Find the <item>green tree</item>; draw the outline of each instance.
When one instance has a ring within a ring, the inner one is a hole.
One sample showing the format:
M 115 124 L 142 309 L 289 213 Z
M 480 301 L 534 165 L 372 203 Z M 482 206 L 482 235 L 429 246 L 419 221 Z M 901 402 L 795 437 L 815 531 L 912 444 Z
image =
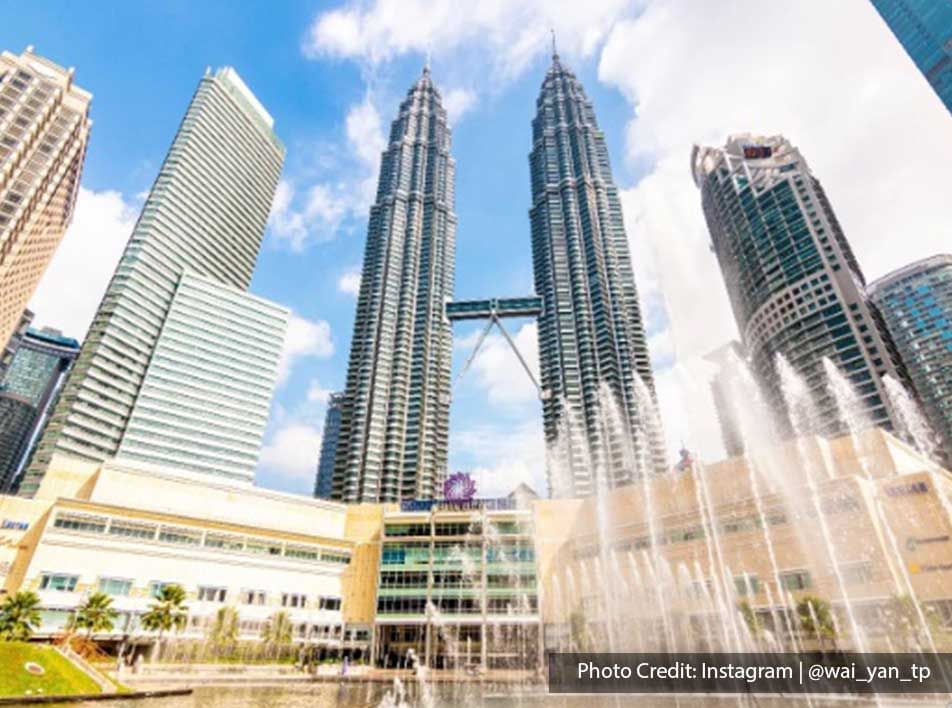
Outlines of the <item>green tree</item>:
M 187 617 L 187 608 L 184 604 L 187 595 L 181 585 L 170 584 L 163 587 L 157 598 L 157 601 L 149 606 L 149 610 L 141 616 L 142 626 L 147 630 L 158 632 L 158 642 L 161 643 L 164 633 L 168 631 L 179 630 L 185 628 Z
M 821 646 L 828 639 L 833 642 L 834 648 L 837 633 L 831 607 L 827 601 L 814 596 L 805 596 L 796 604 L 796 611 L 803 631 L 817 638 Z
M 78 629 L 85 629 L 88 640 L 94 632 L 110 632 L 114 627 L 114 623 L 119 614 L 112 606 L 113 599 L 107 594 L 100 592 L 96 592 L 87 597 L 83 603 L 78 607 L 72 621 L 72 626 Z
M 219 609 L 216 614 L 214 621 L 210 626 L 208 632 L 208 638 L 211 643 L 217 647 L 222 647 L 234 645 L 238 641 L 239 627 L 239 616 L 238 611 L 233 607 L 227 606 Z
M 292 640 L 293 626 L 289 613 L 285 611 L 280 611 L 273 614 L 265 624 L 262 631 L 262 638 L 267 644 L 277 645 L 290 644 Z
M 26 641 L 31 637 L 34 631 L 41 623 L 41 617 L 38 608 L 40 600 L 37 594 L 31 591 L 21 591 L 6 598 L 0 606 L 0 639 L 12 641 Z
M 763 629 L 755 613 L 751 607 L 748 601 L 745 600 L 738 603 L 738 610 L 743 618 L 747 626 L 751 636 L 755 639 L 759 638 L 762 634 Z

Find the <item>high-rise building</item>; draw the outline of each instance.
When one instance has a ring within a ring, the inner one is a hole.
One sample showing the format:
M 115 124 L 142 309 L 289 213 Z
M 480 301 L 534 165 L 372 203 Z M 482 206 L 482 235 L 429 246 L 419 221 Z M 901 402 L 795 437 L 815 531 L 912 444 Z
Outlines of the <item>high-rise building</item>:
M 732 341 L 703 357 L 718 368 L 710 380 L 711 393 L 721 433 L 722 442 L 727 456 L 732 458 L 744 454 L 745 447 L 740 424 L 735 412 L 735 407 L 738 403 L 732 393 L 739 388 L 732 378 L 736 375 L 735 362 L 743 361 L 745 355 L 742 345 L 736 341 Z
M 939 255 L 909 264 L 871 283 L 866 291 L 882 314 L 920 399 L 926 418 L 939 439 L 940 453 L 946 463 L 952 461 L 952 255 Z
M 655 418 L 646 408 L 653 408 L 654 382 L 618 193 L 612 175 L 605 139 L 582 85 L 556 54 L 542 84 L 533 124 L 533 145 L 530 157 L 532 204 L 530 212 L 535 288 L 545 302 L 538 326 L 545 437 L 550 446 L 559 440 L 561 466 L 557 473 L 549 464 L 549 487 L 554 497 L 593 494 L 601 483 L 612 486 L 629 483 L 644 473 L 665 470 L 663 434 Z M 597 478 L 604 469 L 605 480 Z
M 827 358 L 850 379 L 873 423 L 892 428 L 894 422 L 887 406 L 882 377 L 887 374 L 906 380 L 894 346 L 876 309 L 866 301 L 863 275 L 819 180 L 813 174 L 800 152 L 783 136 L 763 137 L 740 134 L 729 137 L 724 148 L 694 146 L 692 161 L 694 181 L 701 192 L 703 209 L 742 341 L 755 374 L 765 388 L 777 413 L 784 411 L 776 359 L 780 353 L 805 380 L 820 408 L 815 432 L 829 435 L 844 432 L 844 422 L 838 416 L 826 383 L 822 359 Z M 785 427 L 785 417 L 780 415 L 777 422 Z
M 31 310 L 25 309 L 22 314 L 20 320 L 17 325 L 12 334 L 7 341 L 6 345 L 0 353 L 0 380 L 1 382 L 12 362 L 15 356 L 20 344 L 25 336 L 33 320 L 34 314 Z
M 952 3 L 947 0 L 871 0 L 874 6 L 951 114 L 952 112 Z
M 404 498 L 431 498 L 443 480 L 447 461 L 452 328 L 444 315 L 444 303 L 453 297 L 456 219 L 454 210 L 455 164 L 450 154 L 450 131 L 441 97 L 426 69 L 407 94 L 391 127 L 388 146 L 382 157 L 376 201 L 371 208 L 359 296 L 341 417 L 340 439 L 337 446 L 332 498 L 349 502 L 393 501 Z
M 79 357 L 21 485 L 20 494 L 31 495 L 55 451 L 98 462 L 113 457 L 118 453 L 184 271 L 245 291 L 251 279 L 284 158 L 284 147 L 274 133 L 272 118 L 231 67 L 203 76 L 167 155 L 90 328 Z
M 333 478 L 336 450 L 340 433 L 342 413 L 343 392 L 329 394 L 321 444 L 320 455 L 315 482 L 314 497 L 327 499 L 331 498 L 333 486 Z
M 232 480 L 252 483 L 269 412 L 289 313 L 287 309 L 243 291 L 185 271 L 178 284 L 120 444 L 117 457 L 214 475 Z
M 64 234 L 73 214 L 91 123 L 88 115 L 92 95 L 73 84 L 73 72 L 37 55 L 28 47 L 20 56 L 4 51 L 0 56 L 0 343 L 6 344 L 15 331 L 24 311 Z
M 33 442 L 42 429 L 48 412 L 60 388 L 61 383 L 79 352 L 80 344 L 74 339 L 63 337 L 58 330 L 45 328 L 38 331 L 30 329 L 23 336 L 12 362 L 0 384 L 0 492 L 5 493 L 14 491 L 18 472 L 27 460 Z

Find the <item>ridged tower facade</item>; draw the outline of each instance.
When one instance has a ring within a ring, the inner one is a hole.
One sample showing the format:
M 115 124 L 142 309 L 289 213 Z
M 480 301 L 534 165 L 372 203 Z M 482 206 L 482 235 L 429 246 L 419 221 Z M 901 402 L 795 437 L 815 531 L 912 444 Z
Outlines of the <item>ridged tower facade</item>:
M 538 324 L 545 435 L 551 454 L 548 464 L 549 487 L 553 496 L 593 495 L 601 483 L 609 487 L 630 483 L 640 476 L 665 468 L 663 437 L 657 418 L 649 409 L 654 408 L 654 382 L 618 192 L 612 176 L 605 138 L 596 121 L 593 107 L 576 76 L 554 55 L 537 101 L 530 166 L 533 203 L 530 212 L 536 293 L 543 297 L 544 311 Z
M 453 296 L 456 219 L 454 208 L 455 164 L 450 154 L 450 132 L 439 92 L 433 84 L 428 67 L 407 94 L 391 127 L 388 146 L 383 155 L 375 204 L 371 207 L 361 283 L 342 410 L 340 436 L 335 458 L 332 498 L 348 502 L 378 502 L 417 498 L 433 498 L 443 479 L 447 461 L 452 330 L 444 314 L 444 303 Z

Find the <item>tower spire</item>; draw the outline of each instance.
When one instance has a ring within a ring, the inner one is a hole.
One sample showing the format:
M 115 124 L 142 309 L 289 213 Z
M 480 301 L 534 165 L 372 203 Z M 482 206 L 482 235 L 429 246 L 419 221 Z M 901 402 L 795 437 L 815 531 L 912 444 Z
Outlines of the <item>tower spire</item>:
M 552 53 L 552 57 L 554 61 L 558 61 L 559 57 L 557 50 L 556 39 L 554 28 L 550 28 L 551 39 Z

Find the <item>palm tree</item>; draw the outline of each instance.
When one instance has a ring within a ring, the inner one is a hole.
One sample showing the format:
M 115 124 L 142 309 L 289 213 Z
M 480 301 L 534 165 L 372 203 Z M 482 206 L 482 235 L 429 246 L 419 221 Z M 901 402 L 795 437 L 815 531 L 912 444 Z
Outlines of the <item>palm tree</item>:
M 155 603 L 151 604 L 148 611 L 141 616 L 142 625 L 146 630 L 158 631 L 157 646 L 161 644 L 165 631 L 180 630 L 185 627 L 187 618 L 187 608 L 184 604 L 186 597 L 185 589 L 176 584 L 169 584 L 162 588 Z
M 38 607 L 40 600 L 37 594 L 31 591 L 21 591 L 5 599 L 0 606 L 0 639 L 12 641 L 26 641 L 32 636 L 33 632 L 42 622 Z
M 216 614 L 213 624 L 209 627 L 208 638 L 211 643 L 218 647 L 223 646 L 234 645 L 238 641 L 239 627 L 239 616 L 238 611 L 233 607 L 227 606 L 219 609 Z
M 292 642 L 293 624 L 287 611 L 279 611 L 272 615 L 265 625 L 262 631 L 262 639 L 267 643 L 276 645 L 281 644 L 288 644 Z
M 828 639 L 832 640 L 835 649 L 837 634 L 836 627 L 830 604 L 825 600 L 812 596 L 805 596 L 796 604 L 796 610 L 802 629 L 806 632 L 815 636 L 822 647 L 824 641 Z
M 86 630 L 86 640 L 90 639 L 93 632 L 111 632 L 119 613 L 112 607 L 112 598 L 107 594 L 100 592 L 95 592 L 88 597 L 77 609 L 72 623 L 75 628 Z

